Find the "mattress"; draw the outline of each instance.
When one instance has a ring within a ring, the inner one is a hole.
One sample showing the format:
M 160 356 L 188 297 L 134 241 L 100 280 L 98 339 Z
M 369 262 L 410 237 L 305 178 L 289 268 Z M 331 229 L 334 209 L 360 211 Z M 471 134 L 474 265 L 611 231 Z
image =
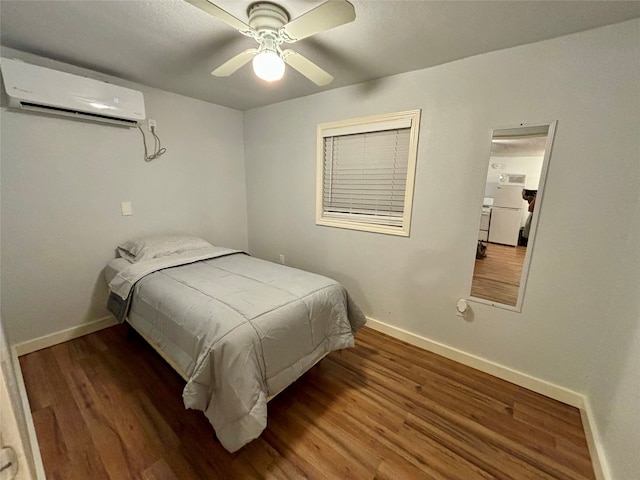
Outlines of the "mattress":
M 266 399 L 289 385 L 330 351 L 354 346 L 354 333 L 365 323 L 365 317 L 339 283 L 329 278 L 258 259 L 236 251 L 224 251 L 211 258 L 194 261 L 180 260 L 183 264 L 151 271 L 121 259 L 112 260 L 105 271 L 113 291 L 127 293 L 128 321 L 186 374 L 188 381 L 183 392 L 184 406 L 204 411 L 219 439 L 226 449 L 233 452 L 258 436 L 266 426 L 267 416 Z M 127 274 L 136 269 L 139 273 L 132 276 Z

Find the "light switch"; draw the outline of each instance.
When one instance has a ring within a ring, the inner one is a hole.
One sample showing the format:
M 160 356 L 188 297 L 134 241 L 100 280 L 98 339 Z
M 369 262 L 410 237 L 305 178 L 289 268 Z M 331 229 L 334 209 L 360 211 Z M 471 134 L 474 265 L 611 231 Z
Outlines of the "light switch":
M 129 216 L 133 215 L 132 206 L 131 202 L 121 202 L 121 214 L 124 216 Z

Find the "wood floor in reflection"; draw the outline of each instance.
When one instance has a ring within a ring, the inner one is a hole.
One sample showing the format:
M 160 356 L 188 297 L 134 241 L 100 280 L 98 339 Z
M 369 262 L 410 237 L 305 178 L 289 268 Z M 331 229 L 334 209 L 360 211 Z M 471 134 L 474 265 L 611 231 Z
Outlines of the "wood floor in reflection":
M 515 247 L 491 243 L 485 243 L 487 256 L 482 259 L 476 259 L 475 263 L 471 293 L 472 296 L 514 306 L 517 302 L 518 293 L 526 251 L 526 247 L 520 246 Z
M 441 479 L 594 479 L 579 410 L 366 328 L 357 333 L 355 348 L 332 353 L 268 404 L 268 427 L 260 437 L 232 455 L 213 438 L 212 429 L 202 412 L 183 409 L 181 394 L 185 383 L 137 334 L 128 332 L 123 324 L 21 357 L 20 361 L 48 480 L 83 480 L 326 479 L 382 480 Z

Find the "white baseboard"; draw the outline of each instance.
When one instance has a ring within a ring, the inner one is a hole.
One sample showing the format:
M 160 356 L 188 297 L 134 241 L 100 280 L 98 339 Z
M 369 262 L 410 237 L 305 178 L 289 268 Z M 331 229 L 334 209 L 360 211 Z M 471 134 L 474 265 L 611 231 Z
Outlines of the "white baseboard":
M 13 346 L 18 356 L 26 355 L 41 349 L 46 348 L 101 330 L 117 324 L 117 320 L 112 316 L 108 316 L 97 320 L 54 333 L 16 344 Z
M 413 345 L 489 374 L 549 397 L 577 408 L 582 408 L 584 396 L 581 394 L 490 361 L 418 335 L 368 317 L 366 326 Z
M 610 480 L 612 478 L 602 443 L 601 444 L 600 438 L 588 397 L 584 396 L 584 405 L 581 409 L 581 418 L 589 450 L 591 457 L 595 475 L 597 480 Z
M 25 446 L 25 453 L 29 471 L 21 477 L 19 471 L 18 476 L 25 479 L 30 478 L 33 480 L 46 480 L 45 472 L 34 425 L 33 418 L 20 365 L 15 347 L 11 347 L 12 362 L 14 371 L 16 384 L 21 401 L 22 413 L 27 430 L 26 433 L 29 444 Z
M 489 374 L 577 408 L 580 410 L 584 430 L 594 470 L 597 480 L 610 480 L 611 476 L 607 465 L 603 447 L 600 441 L 597 429 L 588 399 L 585 395 L 579 393 L 512 369 L 407 331 L 371 318 L 367 317 L 366 326 L 400 340 Z

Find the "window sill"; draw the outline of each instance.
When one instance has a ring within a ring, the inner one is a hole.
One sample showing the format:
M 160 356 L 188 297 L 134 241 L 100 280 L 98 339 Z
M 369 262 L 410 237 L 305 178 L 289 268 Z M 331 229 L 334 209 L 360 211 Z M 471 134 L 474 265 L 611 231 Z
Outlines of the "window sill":
M 398 236 L 409 237 L 409 227 L 396 227 L 363 223 L 357 222 L 323 218 L 318 218 L 316 221 L 316 225 L 347 229 L 392 235 Z

